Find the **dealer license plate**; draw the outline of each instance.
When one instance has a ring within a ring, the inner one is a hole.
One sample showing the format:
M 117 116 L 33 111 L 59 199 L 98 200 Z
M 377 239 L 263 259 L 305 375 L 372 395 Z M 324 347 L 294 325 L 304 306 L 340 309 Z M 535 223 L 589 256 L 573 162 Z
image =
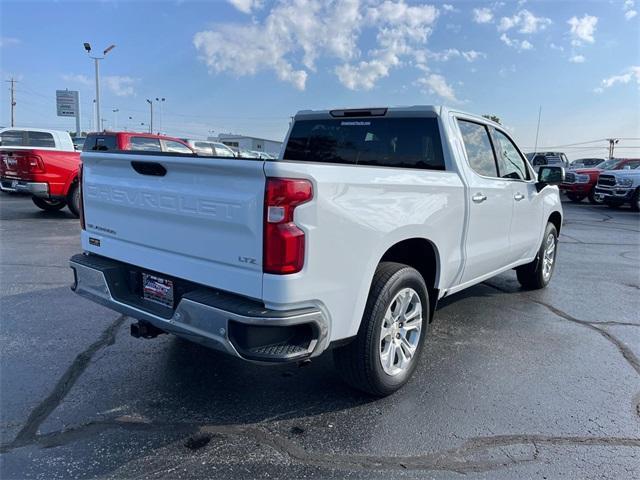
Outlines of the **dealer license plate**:
M 143 298 L 145 299 L 162 305 L 171 308 L 174 306 L 174 290 L 173 281 L 153 275 L 142 273 Z

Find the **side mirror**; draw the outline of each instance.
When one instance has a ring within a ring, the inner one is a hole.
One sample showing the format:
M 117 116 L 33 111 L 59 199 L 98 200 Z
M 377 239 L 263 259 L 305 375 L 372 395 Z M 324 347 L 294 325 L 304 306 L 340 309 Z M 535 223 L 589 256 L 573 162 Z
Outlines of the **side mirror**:
M 540 167 L 538 171 L 538 181 L 536 184 L 537 190 L 540 191 L 547 185 L 558 185 L 564 182 L 565 178 L 565 171 L 563 167 L 557 166 L 552 166 L 546 165 Z

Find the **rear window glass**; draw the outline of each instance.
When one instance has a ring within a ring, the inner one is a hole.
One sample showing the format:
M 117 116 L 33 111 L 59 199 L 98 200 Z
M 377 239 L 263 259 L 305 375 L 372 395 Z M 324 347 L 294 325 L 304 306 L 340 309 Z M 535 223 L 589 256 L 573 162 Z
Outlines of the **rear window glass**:
M 159 139 L 150 138 L 142 137 L 131 137 L 129 144 L 128 150 L 147 151 L 161 151 L 161 148 Z
M 27 131 L 27 140 L 28 146 L 50 148 L 55 148 L 55 141 L 52 134 L 47 132 Z
M 340 119 L 305 120 L 296 121 L 291 132 L 284 155 L 284 160 L 289 160 L 409 168 L 445 170 L 437 118 L 342 118 Z
M 103 151 L 118 150 L 117 142 L 115 135 L 93 135 L 89 134 L 86 139 L 83 146 L 83 151 Z
M 25 136 L 23 131 L 9 130 L 1 133 L 1 138 L 2 146 L 26 146 Z

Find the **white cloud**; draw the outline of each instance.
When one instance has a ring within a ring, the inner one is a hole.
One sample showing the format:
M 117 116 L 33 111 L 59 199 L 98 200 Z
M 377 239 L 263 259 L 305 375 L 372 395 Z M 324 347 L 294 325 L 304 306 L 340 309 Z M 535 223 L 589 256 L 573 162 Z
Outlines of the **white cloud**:
M 572 40 L 572 45 L 579 46 L 584 42 L 589 43 L 595 43 L 594 35 L 598 21 L 597 17 L 586 14 L 581 18 L 574 16 L 566 22 L 570 25 L 570 33 Z
M 551 19 L 544 17 L 538 17 L 526 9 L 524 9 L 510 17 L 502 17 L 498 25 L 498 30 L 503 32 L 519 26 L 519 32 L 525 34 L 537 33 L 538 31 L 543 30 L 552 23 Z
M 638 12 L 634 9 L 635 5 L 635 1 L 633 0 L 626 0 L 623 4 L 623 8 L 624 14 L 626 20 L 630 20 L 636 16 Z
M 280 80 L 291 83 L 297 89 L 304 90 L 310 72 L 314 72 L 318 57 L 337 58 L 341 63 L 333 69 L 339 80 L 350 89 L 372 89 L 380 78 L 387 77 L 392 69 L 401 65 L 405 57 L 410 58 L 426 43 L 439 11 L 431 5 L 409 5 L 403 0 L 278 0 L 263 20 L 240 25 L 222 24 L 195 34 L 193 42 L 202 59 L 213 73 L 228 72 L 239 76 L 252 75 L 265 70 L 273 70 Z M 361 52 L 357 44 L 364 29 L 375 36 L 376 45 L 369 51 Z
M 514 38 L 510 38 L 505 32 L 500 36 L 500 40 L 508 46 L 516 49 L 520 51 L 526 50 L 530 50 L 534 47 L 528 40 L 524 40 L 520 41 L 520 40 Z
M 560 51 L 564 51 L 564 47 L 563 47 L 552 42 L 549 46 L 551 49 Z
M 481 58 L 486 58 L 486 54 L 483 52 L 481 52 L 473 50 L 469 50 L 469 51 L 462 52 L 462 54 L 463 58 L 469 62 L 473 62 L 478 59 Z
M 127 76 L 104 76 L 102 80 L 107 89 L 108 89 L 117 96 L 131 96 L 135 94 L 134 86 L 137 80 L 131 77 Z
M 625 70 L 622 74 L 616 75 L 606 78 L 601 81 L 601 86 L 595 89 L 595 92 L 602 93 L 606 89 L 610 88 L 617 84 L 627 84 L 631 82 L 635 82 L 640 87 L 640 66 L 631 66 Z
M 458 103 L 459 102 L 452 87 L 448 84 L 443 76 L 438 74 L 431 74 L 418 80 L 417 83 L 425 88 L 430 93 L 435 94 L 451 102 Z
M 66 82 L 78 83 L 86 86 L 90 86 L 94 84 L 94 80 L 84 75 L 80 74 L 62 74 L 61 77 Z
M 262 0 L 228 0 L 236 9 L 244 13 L 249 14 L 253 11 L 258 10 L 262 7 L 263 3 Z
M 455 8 L 453 5 L 449 4 L 442 4 L 441 8 L 442 6 L 443 11 L 450 12 L 459 12 L 459 9 Z
M 574 55 L 569 58 L 569 62 L 574 63 L 584 63 L 586 59 L 583 55 Z
M 134 86 L 137 81 L 137 79 L 127 76 L 105 76 L 100 78 L 103 86 L 117 96 L 130 96 L 135 94 Z M 95 85 L 95 79 L 82 74 L 64 74 L 60 76 L 64 81 L 69 82 L 76 83 L 87 87 L 91 87 Z
M 0 48 L 7 47 L 12 45 L 16 45 L 21 43 L 21 40 L 17 38 L 13 37 L 0 37 Z
M 493 13 L 490 8 L 474 8 L 472 12 L 473 14 L 473 22 L 481 24 L 491 23 L 493 19 Z

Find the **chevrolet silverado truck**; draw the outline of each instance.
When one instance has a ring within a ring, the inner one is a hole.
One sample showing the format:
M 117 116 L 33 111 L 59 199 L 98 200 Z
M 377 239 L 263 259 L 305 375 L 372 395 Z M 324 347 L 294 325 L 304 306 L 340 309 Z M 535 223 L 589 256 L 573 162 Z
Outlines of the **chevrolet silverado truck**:
M 561 166 L 541 166 L 537 175 L 504 128 L 482 117 L 436 106 L 411 107 L 298 112 L 289 131 L 280 158 L 273 160 L 233 158 L 188 158 L 184 155 L 83 152 L 82 191 L 83 207 L 81 241 L 84 252 L 69 259 L 75 280 L 72 289 L 80 295 L 139 320 L 130 327 L 135 337 L 153 337 L 167 332 L 249 361 L 266 363 L 303 362 L 331 349 L 339 373 L 353 386 L 377 396 L 388 395 L 405 384 L 417 366 L 437 301 L 513 268 L 524 288 L 544 288 L 552 278 L 563 216 L 558 187 L 565 173 Z
M 68 205 L 70 211 L 77 216 L 79 212 L 79 192 L 77 182 L 77 176 L 80 154 L 76 152 L 70 134 L 64 131 L 12 127 L 0 130 L 0 184 L 3 190 L 30 194 L 33 202 L 39 208 L 46 211 L 57 211 Z
M 599 177 L 596 187 L 596 195 L 606 204 L 611 207 L 619 207 L 626 203 L 630 205 L 632 210 L 636 211 L 640 211 L 640 166 L 636 166 L 635 168 L 603 172 Z

